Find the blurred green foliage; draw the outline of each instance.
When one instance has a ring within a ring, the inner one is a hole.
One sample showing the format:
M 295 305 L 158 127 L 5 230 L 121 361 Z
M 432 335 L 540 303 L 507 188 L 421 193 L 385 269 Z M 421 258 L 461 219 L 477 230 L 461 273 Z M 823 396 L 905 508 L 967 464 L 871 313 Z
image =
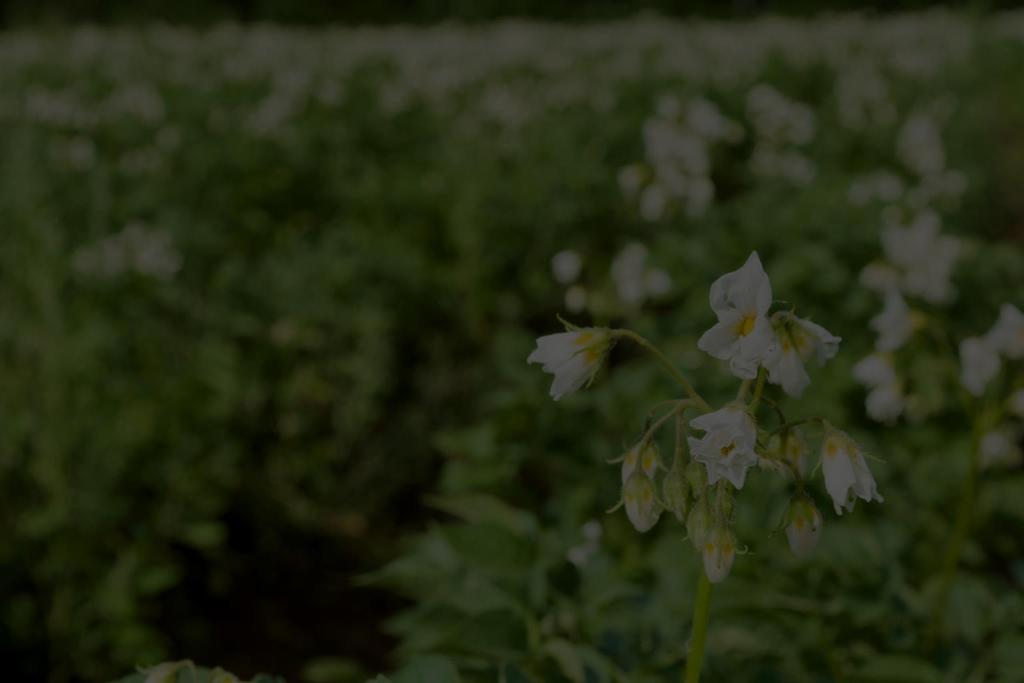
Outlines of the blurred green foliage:
M 175 656 L 219 663 L 245 676 L 266 669 L 316 682 L 358 680 L 387 668 L 452 667 L 466 680 L 671 680 L 685 652 L 696 557 L 669 526 L 638 538 L 621 515 L 603 515 L 617 498 L 617 473 L 603 463 L 639 432 L 647 407 L 672 391 L 653 366 L 622 347 L 594 390 L 552 405 L 542 373 L 524 363 L 536 335 L 555 331 L 564 291 L 551 277 L 550 258 L 567 247 L 580 251 L 596 322 L 626 324 L 655 340 L 716 399 L 729 385 L 693 345 L 709 322 L 707 284 L 758 248 L 778 291 L 845 339 L 839 358 L 820 373 L 802 403 L 852 429 L 886 462 L 877 475 L 888 502 L 827 523 L 816 560 L 804 565 L 789 558 L 779 535 L 763 539 L 764 519 L 782 519 L 769 483 L 757 480 L 739 518 L 739 533 L 752 547 L 714 599 L 708 681 L 1015 681 L 1021 672 L 1022 473 L 1004 473 L 986 483 L 979 524 L 953 595 L 949 646 L 937 659 L 922 653 L 919 631 L 963 465 L 964 427 L 952 421 L 882 431 L 862 418 L 862 393 L 849 379 L 850 366 L 870 348 L 875 297 L 857 286 L 857 274 L 878 252 L 879 203 L 850 204 L 849 185 L 877 168 L 899 169 L 894 140 L 908 113 L 939 104 L 949 165 L 968 179 L 964 196 L 940 207 L 947 229 L 970 243 L 950 318 L 966 335 L 985 326 L 1002 301 L 1021 301 L 1024 154 L 1024 20 L 1012 14 L 972 24 L 960 15 L 931 14 L 871 22 L 854 18 L 682 26 L 642 20 L 574 29 L 515 23 L 464 29 L 314 31 L 150 29 L 0 34 L 0 218 L 0 519 L 0 655 L 16 680 L 102 680 Z M 662 96 L 705 97 L 746 127 L 745 97 L 760 82 L 814 108 L 817 134 L 803 151 L 818 168 L 809 185 L 750 173 L 748 142 L 715 159 L 716 200 L 704 216 L 643 220 L 616 184 L 618 169 L 643 157 L 642 127 Z M 672 279 L 671 291 L 639 307 L 620 302 L 608 268 L 622 247 L 638 240 Z M 878 74 L 897 117 L 856 129 L 844 121 L 838 79 L 865 67 Z M 385 618 L 398 645 L 392 658 L 375 628 Z

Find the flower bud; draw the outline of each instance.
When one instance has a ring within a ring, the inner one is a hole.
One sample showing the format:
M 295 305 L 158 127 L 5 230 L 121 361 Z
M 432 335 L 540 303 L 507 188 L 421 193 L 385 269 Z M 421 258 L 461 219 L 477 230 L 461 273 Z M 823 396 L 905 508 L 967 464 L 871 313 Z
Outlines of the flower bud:
M 657 445 L 649 441 L 644 441 L 633 446 L 624 456 L 622 467 L 622 480 L 625 484 L 638 466 L 648 477 L 653 479 L 657 471 L 659 461 Z
M 675 463 L 662 482 L 662 491 L 665 504 L 673 513 L 681 524 L 686 524 L 689 501 L 689 488 L 684 469 L 680 464 Z
M 691 508 L 686 523 L 687 531 L 688 535 L 696 550 L 702 553 L 711 523 L 711 516 L 708 503 L 706 497 L 700 497 Z
M 635 471 L 626 482 L 623 491 L 623 500 L 629 520 L 637 531 L 642 533 L 647 531 L 655 525 L 661 513 L 661 508 L 656 499 L 654 483 L 641 471 Z
M 707 486 L 707 474 L 706 467 L 698 462 L 690 462 L 686 468 L 686 477 L 690 485 L 693 497 L 698 498 L 702 498 Z
M 736 553 L 737 539 L 730 529 L 722 527 L 716 527 L 709 532 L 702 549 L 704 569 L 708 579 L 711 583 L 718 583 L 725 579 L 730 572 Z
M 786 516 L 787 522 L 786 533 L 793 555 L 800 559 L 805 559 L 811 555 L 817 544 L 823 522 L 822 516 L 812 501 L 804 495 L 797 495 L 792 500 Z

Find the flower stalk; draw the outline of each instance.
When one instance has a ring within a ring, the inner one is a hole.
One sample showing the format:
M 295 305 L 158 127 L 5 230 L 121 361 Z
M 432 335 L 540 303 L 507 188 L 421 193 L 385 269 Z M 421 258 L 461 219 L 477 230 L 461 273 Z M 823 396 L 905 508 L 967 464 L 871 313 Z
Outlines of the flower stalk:
M 710 602 L 712 585 L 704 571 L 700 571 L 694 607 L 692 623 L 692 632 L 689 651 L 686 661 L 684 683 L 698 683 L 700 679 L 710 615 Z

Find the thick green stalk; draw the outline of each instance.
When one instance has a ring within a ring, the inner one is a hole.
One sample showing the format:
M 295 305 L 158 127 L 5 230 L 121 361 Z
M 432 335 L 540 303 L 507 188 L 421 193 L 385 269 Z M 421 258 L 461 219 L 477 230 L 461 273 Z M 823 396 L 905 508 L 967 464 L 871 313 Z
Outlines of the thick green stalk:
M 693 615 L 692 632 L 689 651 L 686 661 L 684 683 L 698 683 L 700 679 L 710 613 L 711 583 L 702 569 L 698 583 Z

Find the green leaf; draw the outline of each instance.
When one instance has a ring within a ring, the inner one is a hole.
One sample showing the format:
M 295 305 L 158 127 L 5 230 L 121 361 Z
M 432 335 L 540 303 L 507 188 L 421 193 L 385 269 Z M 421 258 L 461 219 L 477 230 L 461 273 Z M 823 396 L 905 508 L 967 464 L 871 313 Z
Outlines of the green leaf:
M 935 683 L 941 679 L 941 674 L 935 667 L 926 661 L 910 657 L 900 656 L 879 655 L 869 660 L 854 676 L 854 680 L 866 683 Z
M 457 669 L 448 658 L 437 656 L 427 656 L 415 658 L 392 677 L 391 683 L 459 683 L 460 679 Z
M 583 683 L 585 676 L 584 661 L 577 647 L 572 643 L 563 639 L 555 639 L 547 641 L 542 648 L 555 662 L 565 677 L 574 683 Z

